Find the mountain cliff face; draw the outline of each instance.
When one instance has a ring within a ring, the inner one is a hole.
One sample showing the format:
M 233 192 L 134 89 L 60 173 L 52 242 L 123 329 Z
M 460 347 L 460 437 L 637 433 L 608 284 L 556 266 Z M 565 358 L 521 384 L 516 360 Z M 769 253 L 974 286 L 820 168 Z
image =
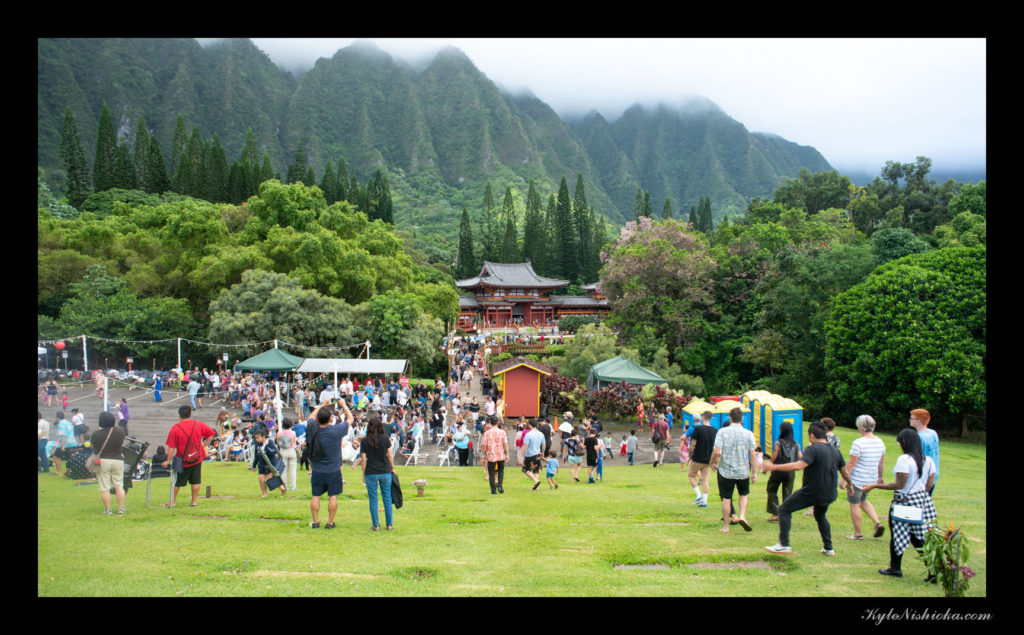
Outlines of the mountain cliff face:
M 246 39 L 226 40 L 204 48 L 192 39 L 39 39 L 38 159 L 55 191 L 64 191 L 59 155 L 60 129 L 65 107 L 72 107 L 87 157 L 93 157 L 100 111 L 106 102 L 121 136 L 130 140 L 141 114 L 169 160 L 177 114 L 182 113 L 189 132 L 196 125 L 205 139 L 217 133 L 230 162 L 239 156 L 251 127 L 262 152 L 266 149 L 276 171 L 284 175 L 300 141 L 319 179 L 328 160 L 336 167 L 343 156 L 348 170 L 364 183 L 378 167 L 387 169 L 396 196 L 396 222 L 454 236 L 463 205 L 477 217 L 486 181 L 500 194 L 508 185 L 523 195 L 532 178 L 545 200 L 564 176 L 571 187 L 582 172 L 590 204 L 617 225 L 631 219 L 637 186 L 649 192 L 656 216 L 668 197 L 677 216 L 686 218 L 701 196 L 710 195 L 716 221 L 726 214 L 740 215 L 750 197 L 771 195 L 778 186 L 805 166 L 813 172 L 832 169 L 818 152 L 767 134 L 753 134 L 705 99 L 677 106 L 632 107 L 612 124 L 596 113 L 567 122 L 533 95 L 504 95 L 459 49 L 443 49 L 426 69 L 416 71 L 369 44 L 353 45 L 321 60 L 297 81 Z

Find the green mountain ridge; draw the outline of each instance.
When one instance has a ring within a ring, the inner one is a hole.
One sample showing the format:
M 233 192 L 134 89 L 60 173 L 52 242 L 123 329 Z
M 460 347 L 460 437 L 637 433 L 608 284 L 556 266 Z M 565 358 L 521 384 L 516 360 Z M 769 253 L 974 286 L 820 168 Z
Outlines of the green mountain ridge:
M 806 167 L 813 172 L 832 169 L 818 151 L 769 134 L 752 133 L 705 98 L 680 106 L 632 107 L 611 124 L 597 113 L 566 121 L 533 94 L 504 94 L 460 49 L 443 48 L 426 67 L 415 69 L 368 43 L 357 43 L 320 60 L 297 79 L 277 66 L 247 38 L 226 40 L 204 47 L 189 38 L 38 39 L 38 160 L 54 193 L 64 192 L 59 150 L 64 107 L 71 106 L 90 163 L 94 154 L 100 110 L 106 102 L 120 136 L 131 140 L 140 115 L 159 141 L 165 160 L 170 160 L 175 124 L 180 112 L 188 129 L 198 126 L 204 139 L 216 133 L 230 163 L 240 156 L 249 128 L 254 132 L 260 156 L 266 150 L 276 172 L 284 174 L 300 142 L 319 180 L 328 161 L 336 168 L 343 156 L 349 173 L 365 183 L 379 167 L 387 170 L 395 195 L 395 221 L 399 227 L 454 237 L 463 206 L 478 224 L 486 182 L 499 192 L 511 185 L 521 201 L 532 178 L 544 201 L 564 176 L 571 184 L 582 173 L 590 205 L 616 225 L 631 220 L 637 186 L 649 192 L 657 214 L 668 197 L 677 216 L 685 218 L 701 196 L 710 195 L 715 219 L 742 214 L 751 197 L 770 197 L 777 187 Z

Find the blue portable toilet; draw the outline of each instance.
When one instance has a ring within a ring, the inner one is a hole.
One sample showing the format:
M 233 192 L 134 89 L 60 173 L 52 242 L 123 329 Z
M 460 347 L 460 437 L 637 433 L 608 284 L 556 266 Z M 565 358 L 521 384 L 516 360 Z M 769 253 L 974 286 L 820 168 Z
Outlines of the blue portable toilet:
M 719 429 L 730 422 L 729 413 L 733 408 L 740 408 L 743 413 L 742 426 L 748 430 L 752 430 L 752 426 L 751 409 L 740 402 L 731 400 L 725 400 L 715 403 L 712 409 L 713 415 L 711 424 L 714 428 Z
M 700 424 L 701 414 L 706 411 L 712 411 L 714 406 L 698 398 L 694 398 L 681 410 L 681 418 L 684 428 L 688 424 L 691 428 Z
M 761 443 L 766 456 L 770 456 L 774 451 L 774 443 L 778 440 L 779 427 L 783 421 L 789 421 L 793 427 L 794 439 L 802 448 L 804 444 L 803 435 L 803 411 L 802 406 L 793 400 L 777 395 L 771 395 L 764 403 L 763 423 L 764 427 L 763 440 L 771 440 L 770 447 Z

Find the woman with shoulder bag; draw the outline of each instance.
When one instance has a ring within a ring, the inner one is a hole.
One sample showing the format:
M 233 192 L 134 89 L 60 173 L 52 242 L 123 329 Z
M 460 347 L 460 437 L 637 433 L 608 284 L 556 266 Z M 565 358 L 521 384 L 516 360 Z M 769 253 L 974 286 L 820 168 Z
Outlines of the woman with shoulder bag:
M 903 554 L 909 544 L 921 550 L 927 532 L 937 516 L 933 502 L 928 492 L 934 483 L 935 469 L 931 458 L 924 455 L 921 442 L 916 429 L 907 427 L 898 434 L 897 441 L 903 453 L 897 460 L 893 471 L 895 482 L 886 484 L 866 484 L 860 489 L 866 493 L 873 489 L 895 490 L 889 513 L 890 537 L 890 565 L 888 569 L 880 569 L 879 573 L 886 576 L 902 577 L 901 563 Z M 926 581 L 935 582 L 935 574 L 929 570 Z
M 297 466 L 298 462 L 297 448 L 298 444 L 296 434 L 292 429 L 294 425 L 293 421 L 289 418 L 284 418 L 282 422 L 281 429 L 277 435 L 277 444 L 284 467 L 281 474 L 289 491 L 296 491 Z
M 795 472 L 772 471 L 767 484 L 767 512 L 772 515 L 766 520 L 773 522 L 779 522 L 779 504 L 783 502 L 792 494 L 795 477 Z M 780 426 L 780 431 L 771 460 L 772 464 L 783 464 L 796 462 L 802 455 L 799 445 L 793 438 L 792 424 L 787 421 L 783 421 Z M 780 502 L 778 495 L 780 485 L 782 489 L 782 497 Z
M 104 508 L 104 515 L 112 515 L 110 489 L 114 489 L 119 508 L 117 514 L 122 515 L 126 513 L 125 502 L 125 492 L 123 488 L 124 468 L 124 460 L 122 449 L 125 433 L 121 427 L 116 425 L 114 415 L 109 412 L 104 411 L 99 414 L 99 428 L 92 434 L 89 447 L 96 448 L 97 455 L 89 458 L 90 462 L 98 457 L 100 463 L 96 475 L 97 482 Z

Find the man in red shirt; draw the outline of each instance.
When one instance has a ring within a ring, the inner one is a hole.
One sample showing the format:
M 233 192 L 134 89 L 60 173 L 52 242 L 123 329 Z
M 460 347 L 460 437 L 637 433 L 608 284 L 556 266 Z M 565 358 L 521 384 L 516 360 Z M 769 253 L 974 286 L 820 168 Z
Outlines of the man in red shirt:
M 203 441 L 209 438 L 216 438 L 216 433 L 203 422 L 191 419 L 192 409 L 190 405 L 183 405 L 178 409 L 180 421 L 171 427 L 166 442 L 168 450 L 168 458 L 162 465 L 166 468 L 176 455 L 182 458 L 183 469 L 178 475 L 169 507 L 175 507 L 179 489 L 187 483 L 191 484 L 191 506 L 196 506 L 201 482 L 201 465 L 206 456 L 206 448 Z

